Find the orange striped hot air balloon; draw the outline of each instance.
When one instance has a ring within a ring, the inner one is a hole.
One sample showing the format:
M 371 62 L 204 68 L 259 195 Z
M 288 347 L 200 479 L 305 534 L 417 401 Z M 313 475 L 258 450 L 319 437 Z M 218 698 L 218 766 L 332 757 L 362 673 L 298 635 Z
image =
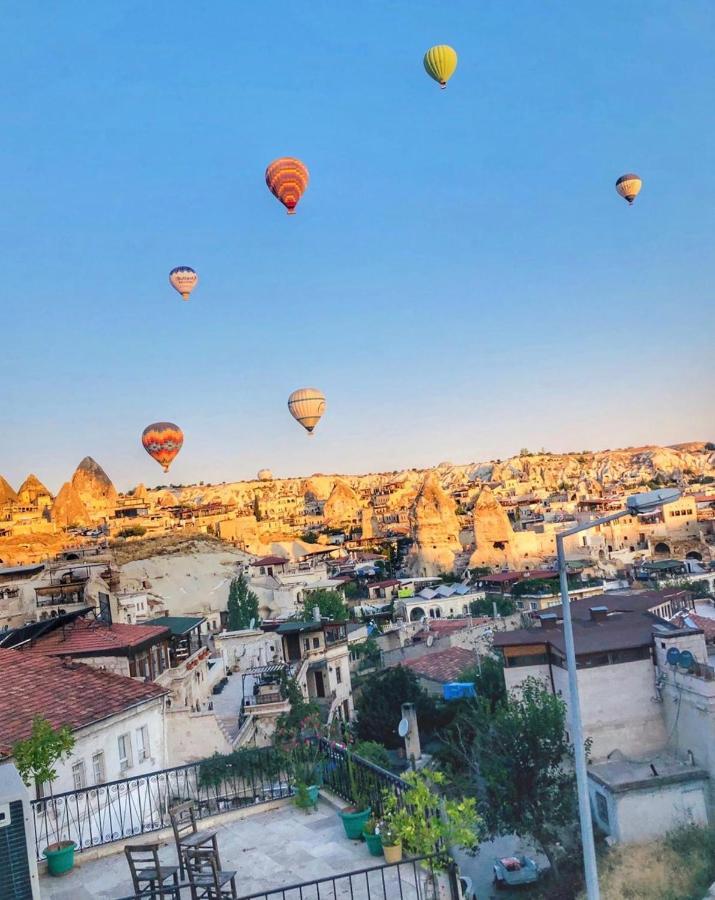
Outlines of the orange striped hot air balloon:
M 180 451 L 183 444 L 184 436 L 182 430 L 175 424 L 168 422 L 156 422 L 146 427 L 142 434 L 142 444 L 147 453 L 163 467 L 164 471 L 168 472 L 171 464 Z
M 295 214 L 295 208 L 306 189 L 309 181 L 309 174 L 305 165 L 299 159 L 284 157 L 275 160 L 267 167 L 265 175 L 266 184 L 274 195 L 286 207 L 288 215 Z
M 636 173 L 628 173 L 618 178 L 615 186 L 618 194 L 626 200 L 631 206 L 640 192 L 642 185 L 642 180 Z

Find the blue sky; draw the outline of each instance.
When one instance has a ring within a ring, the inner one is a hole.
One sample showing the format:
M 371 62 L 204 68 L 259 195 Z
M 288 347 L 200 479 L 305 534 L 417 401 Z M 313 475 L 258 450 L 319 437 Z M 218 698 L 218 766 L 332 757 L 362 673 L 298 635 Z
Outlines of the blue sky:
M 455 2 L 234 2 L 66 3 L 54 6 L 15 3 L 4 11 L 3 85 L 0 184 L 3 339 L 0 357 L 0 472 L 16 485 L 32 469 L 55 491 L 86 453 L 96 458 L 120 487 L 161 481 L 161 469 L 142 451 L 138 435 L 150 421 L 168 419 L 182 425 L 187 441 L 171 472 L 175 481 L 238 479 L 266 465 L 279 474 L 370 471 L 508 456 L 523 446 L 565 450 L 713 438 L 715 160 L 715 6 L 708 0 L 577 3 L 490 0 Z M 288 217 L 263 184 L 265 165 L 280 155 L 296 155 L 308 165 L 312 181 L 295 217 Z M 323 388 L 329 409 L 313 441 L 287 415 L 287 394 L 305 384 Z M 459 69 L 444 92 L 422 71 L 422 54 L 433 43 L 451 43 L 459 53 Z M 198 269 L 201 282 L 187 304 L 167 285 L 168 270 L 181 263 Z M 644 190 L 631 210 L 614 192 L 615 178 L 629 170 L 642 175 Z

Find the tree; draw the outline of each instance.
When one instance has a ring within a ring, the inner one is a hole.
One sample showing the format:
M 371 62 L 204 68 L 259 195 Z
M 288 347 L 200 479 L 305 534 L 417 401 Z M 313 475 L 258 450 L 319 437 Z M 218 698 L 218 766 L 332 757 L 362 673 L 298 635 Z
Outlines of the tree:
M 481 659 L 479 667 L 473 666 L 463 672 L 459 680 L 474 683 L 477 696 L 483 699 L 489 704 L 490 712 L 494 713 L 499 705 L 503 704 L 507 700 L 507 695 L 504 674 L 504 665 L 502 660 L 491 656 L 486 656 Z
M 250 628 L 252 620 L 255 626 L 259 623 L 258 606 L 258 596 L 249 589 L 245 575 L 241 574 L 231 580 L 227 605 L 228 619 L 228 629 L 232 631 Z
M 49 721 L 37 715 L 33 720 L 31 734 L 27 739 L 19 741 L 12 747 L 12 754 L 18 771 L 24 782 L 28 787 L 34 784 L 37 798 L 41 798 L 43 794 L 43 785 L 47 783 L 51 784 L 57 777 L 56 764 L 69 756 L 75 746 L 75 739 L 68 725 L 54 729 Z
M 314 531 L 309 531 L 302 534 L 302 539 L 305 543 L 312 544 L 316 544 L 318 540 L 318 536 Z
M 387 749 L 380 743 L 373 741 L 359 741 L 354 745 L 353 752 L 359 757 L 385 769 L 390 770 L 390 758 Z
M 357 735 L 360 740 L 375 741 L 389 748 L 397 748 L 403 746 L 403 739 L 399 737 L 397 729 L 401 716 L 401 704 L 407 702 L 415 703 L 418 722 L 421 734 L 431 734 L 438 724 L 438 714 L 435 702 L 420 685 L 417 676 L 408 668 L 398 666 L 371 674 L 366 679 L 356 705 L 357 721 Z
M 303 615 L 306 620 L 311 620 L 313 616 L 313 609 L 316 605 L 319 609 L 321 617 L 339 621 L 344 621 L 349 618 L 348 610 L 343 595 L 336 590 L 324 589 L 316 589 L 305 593 Z
M 497 613 L 501 616 L 508 616 L 514 613 L 515 609 L 514 603 L 509 597 L 491 595 L 481 599 L 470 602 L 470 613 L 474 616 L 493 616 L 493 604 L 496 603 L 497 609 Z
M 253 499 L 253 514 L 257 522 L 260 522 L 262 518 L 260 508 L 260 503 L 258 494 L 256 492 Z
M 555 876 L 559 874 L 555 850 L 561 836 L 569 829 L 575 830 L 577 806 L 575 781 L 570 762 L 573 749 L 566 736 L 566 708 L 562 699 L 547 691 L 538 679 L 528 678 L 490 715 L 488 705 L 483 701 L 472 706 L 472 716 L 465 714 L 461 734 L 455 733 L 452 749 L 475 784 L 480 797 L 486 828 L 491 835 L 516 834 L 534 840 L 548 858 Z

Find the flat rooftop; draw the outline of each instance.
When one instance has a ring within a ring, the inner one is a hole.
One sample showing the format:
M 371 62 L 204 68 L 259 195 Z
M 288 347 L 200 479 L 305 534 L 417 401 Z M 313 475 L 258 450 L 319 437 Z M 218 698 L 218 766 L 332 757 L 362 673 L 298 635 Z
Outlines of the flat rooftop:
M 236 882 L 239 898 L 298 883 L 333 876 L 378 865 L 385 860 L 369 856 L 365 843 L 347 840 L 336 810 L 321 800 L 316 811 L 306 814 L 291 803 L 272 810 L 235 819 L 225 824 L 210 825 L 199 822 L 199 829 L 216 828 L 218 846 L 223 870 L 237 870 Z M 133 895 L 133 890 L 128 865 L 123 850 L 125 844 L 144 844 L 153 842 L 149 833 L 115 843 L 116 852 L 99 859 L 82 859 L 83 853 L 76 853 L 74 870 L 61 878 L 53 878 L 45 874 L 40 879 L 42 900 L 113 900 Z M 159 848 L 162 865 L 178 865 L 173 839 Z
M 589 766 L 588 773 L 591 778 L 614 793 L 620 793 L 632 790 L 656 788 L 671 784 L 708 779 L 708 773 L 701 768 L 688 764 L 670 756 L 655 757 L 651 762 L 637 762 L 624 759 L 617 759 Z

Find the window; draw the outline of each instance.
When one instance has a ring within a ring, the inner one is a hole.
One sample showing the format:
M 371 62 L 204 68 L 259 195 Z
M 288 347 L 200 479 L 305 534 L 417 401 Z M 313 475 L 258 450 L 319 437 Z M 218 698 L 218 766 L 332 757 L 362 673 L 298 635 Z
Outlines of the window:
M 342 675 L 341 668 L 340 666 L 336 666 L 336 680 L 338 684 L 342 684 Z
M 148 726 L 144 725 L 137 729 L 137 743 L 138 761 L 140 762 L 149 758 L 150 754 Z
M 86 774 L 84 761 L 79 761 L 72 766 L 72 771 L 74 786 L 74 790 L 80 790 L 86 787 Z
M 118 736 L 118 743 L 119 758 L 120 770 L 124 771 L 132 766 L 132 749 L 130 736 L 128 733 Z
M 310 644 L 309 639 L 304 639 L 303 642 L 304 648 L 306 651 L 310 649 Z
M 93 779 L 95 784 L 102 784 L 106 780 L 105 771 L 104 753 L 100 751 L 92 756 Z
M 320 640 L 318 637 L 314 637 L 313 640 L 313 647 L 314 649 L 318 649 L 320 645 Z
M 609 825 L 609 816 L 607 798 L 602 792 L 595 792 L 596 804 L 596 808 L 598 817 L 604 824 Z

